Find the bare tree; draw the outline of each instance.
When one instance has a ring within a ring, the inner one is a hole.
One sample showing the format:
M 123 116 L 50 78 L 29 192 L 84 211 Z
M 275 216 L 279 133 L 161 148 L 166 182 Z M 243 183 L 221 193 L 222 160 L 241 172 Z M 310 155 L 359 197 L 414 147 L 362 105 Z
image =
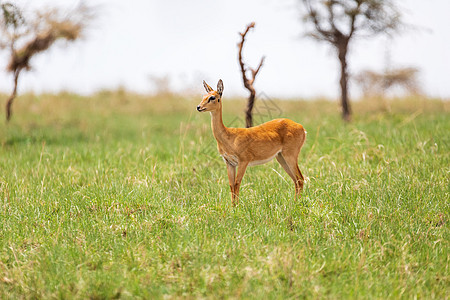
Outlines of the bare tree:
M 0 49 L 4 49 L 6 48 L 11 52 L 11 58 L 14 52 L 15 54 L 16 44 L 17 40 L 22 36 L 23 36 L 27 33 L 25 27 L 25 20 L 20 9 L 12 3 L 2 3 L 1 5 L 0 26 L 2 37 L 0 40 Z M 6 118 L 8 122 L 11 115 L 11 107 L 14 100 L 17 94 L 17 89 L 18 81 L 20 70 L 14 70 L 10 71 L 9 64 L 7 70 L 11 72 L 13 73 L 13 90 L 11 94 L 6 103 Z
M 6 70 L 13 75 L 13 90 L 6 103 L 6 120 L 9 121 L 12 115 L 12 104 L 17 95 L 17 90 L 19 78 L 22 71 L 31 69 L 30 60 L 37 54 L 46 51 L 58 40 L 74 41 L 78 39 L 85 28 L 86 20 L 93 16 L 88 14 L 88 8 L 81 4 L 76 11 L 71 12 L 70 17 L 62 16 L 61 12 L 55 9 L 34 13 L 34 17 L 29 20 L 25 20 L 23 13 L 17 6 L 11 3 L 1 3 L 0 29 L 1 33 L 0 42 L 0 48 L 9 50 L 9 61 Z
M 336 51 L 340 64 L 340 80 L 341 96 L 342 116 L 344 120 L 350 121 L 351 117 L 351 110 L 348 93 L 348 57 L 349 45 L 354 37 L 371 37 L 380 34 L 391 34 L 401 26 L 400 15 L 392 0 L 300 0 L 305 8 L 304 19 L 311 27 L 307 33 L 307 35 L 319 41 L 323 41 L 329 43 Z
M 238 44 L 239 51 L 238 54 L 238 58 L 242 75 L 243 82 L 245 87 L 250 93 L 248 100 L 247 108 L 246 113 L 246 127 L 248 128 L 253 126 L 253 122 L 252 113 L 254 105 L 256 94 L 255 89 L 253 85 L 256 77 L 259 71 L 263 64 L 265 57 L 263 56 L 257 68 L 256 69 L 250 68 L 247 69 L 243 61 L 242 52 L 246 36 L 250 29 L 254 28 L 255 24 L 253 21 L 251 24 L 247 25 L 246 30 L 242 33 L 240 33 L 241 37 L 241 41 Z M 247 76 L 247 70 L 250 70 L 251 74 L 251 80 Z

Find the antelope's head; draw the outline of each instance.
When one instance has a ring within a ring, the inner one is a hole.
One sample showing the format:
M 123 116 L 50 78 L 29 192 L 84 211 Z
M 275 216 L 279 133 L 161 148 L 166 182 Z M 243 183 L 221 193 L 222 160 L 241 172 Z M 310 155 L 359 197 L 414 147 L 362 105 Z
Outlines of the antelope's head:
M 215 111 L 220 109 L 222 104 L 221 103 L 221 99 L 223 91 L 223 84 L 222 80 L 219 80 L 217 86 L 217 91 L 215 91 L 204 81 L 203 80 L 203 84 L 207 93 L 203 98 L 199 105 L 197 107 L 197 111 L 201 112 L 210 111 Z

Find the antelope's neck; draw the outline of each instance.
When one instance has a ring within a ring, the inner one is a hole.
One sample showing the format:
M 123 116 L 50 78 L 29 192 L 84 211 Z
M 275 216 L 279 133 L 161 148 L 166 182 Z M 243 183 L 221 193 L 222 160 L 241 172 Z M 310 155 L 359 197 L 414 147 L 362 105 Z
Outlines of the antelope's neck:
M 228 136 L 227 129 L 223 123 L 222 116 L 222 110 L 220 109 L 220 110 L 211 112 L 211 123 L 213 134 L 219 144 L 227 143 L 226 142 Z

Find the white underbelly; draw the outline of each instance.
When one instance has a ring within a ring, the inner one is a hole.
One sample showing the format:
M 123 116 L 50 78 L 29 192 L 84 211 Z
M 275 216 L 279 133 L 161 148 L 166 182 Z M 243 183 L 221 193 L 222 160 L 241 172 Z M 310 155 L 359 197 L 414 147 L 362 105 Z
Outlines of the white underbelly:
M 252 166 L 264 164 L 271 161 L 274 158 L 282 151 L 280 151 L 276 152 L 273 156 L 271 156 L 266 159 L 251 161 L 249 164 L 249 166 Z

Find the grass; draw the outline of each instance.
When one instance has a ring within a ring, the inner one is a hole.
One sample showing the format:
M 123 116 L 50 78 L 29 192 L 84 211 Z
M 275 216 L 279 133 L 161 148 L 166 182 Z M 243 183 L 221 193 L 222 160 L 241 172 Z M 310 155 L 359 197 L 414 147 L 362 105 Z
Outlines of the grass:
M 308 178 L 302 199 L 295 200 L 293 184 L 276 162 L 248 169 L 241 188 L 241 201 L 239 207 L 232 208 L 225 166 L 219 156 L 211 133 L 209 115 L 196 113 L 194 109 L 199 99 L 184 99 L 174 96 L 149 97 L 120 92 L 105 92 L 89 97 L 70 95 L 25 95 L 17 99 L 12 123 L 0 127 L 0 299 L 30 298 L 225 298 L 447 298 L 450 284 L 449 271 L 450 125 L 449 102 L 426 99 L 397 100 L 391 103 L 392 113 L 383 113 L 373 101 L 354 103 L 355 119 L 350 125 L 340 121 L 336 104 L 324 101 L 308 102 L 275 102 L 276 110 L 262 118 L 285 116 L 302 123 L 308 131 L 308 138 L 300 156 L 300 168 Z M 242 123 L 244 100 L 224 100 L 224 123 Z M 265 113 L 261 108 L 258 117 Z

